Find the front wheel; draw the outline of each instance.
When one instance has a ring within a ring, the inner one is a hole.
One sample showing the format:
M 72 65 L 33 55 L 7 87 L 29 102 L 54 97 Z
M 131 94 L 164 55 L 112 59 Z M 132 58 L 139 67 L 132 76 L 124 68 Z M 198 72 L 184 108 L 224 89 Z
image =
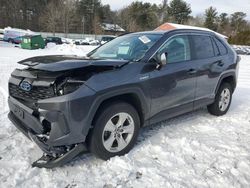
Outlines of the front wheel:
M 101 111 L 98 116 L 94 123 L 94 127 L 91 133 L 90 138 L 89 148 L 92 153 L 105 160 L 117 155 L 119 156 L 127 153 L 131 150 L 135 143 L 137 139 L 140 126 L 140 121 L 139 116 L 137 112 L 133 106 L 127 103 L 121 102 L 116 102 L 105 106 Z
M 213 115 L 220 116 L 226 114 L 230 106 L 232 98 L 232 88 L 230 84 L 228 83 L 223 83 L 220 87 L 215 97 L 215 102 L 207 107 L 210 114 L 211 113 Z

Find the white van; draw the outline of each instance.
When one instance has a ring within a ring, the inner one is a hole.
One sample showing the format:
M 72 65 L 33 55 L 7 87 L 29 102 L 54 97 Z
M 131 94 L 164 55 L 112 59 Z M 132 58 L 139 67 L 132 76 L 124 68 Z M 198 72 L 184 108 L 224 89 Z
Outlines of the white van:
M 35 33 L 29 30 L 27 30 L 20 29 L 8 27 L 4 29 L 4 35 L 3 40 L 9 42 L 15 43 L 19 43 L 21 41 L 21 37 L 27 35 L 32 35 Z

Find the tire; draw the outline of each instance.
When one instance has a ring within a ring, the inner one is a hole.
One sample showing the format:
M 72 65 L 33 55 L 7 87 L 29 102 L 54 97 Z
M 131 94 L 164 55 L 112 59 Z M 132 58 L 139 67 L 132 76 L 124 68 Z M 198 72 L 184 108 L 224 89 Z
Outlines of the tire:
M 129 152 L 133 147 L 136 142 L 138 135 L 140 127 L 140 119 L 138 113 L 135 108 L 131 105 L 127 103 L 123 102 L 113 102 L 113 103 L 106 104 L 98 114 L 96 119 L 94 122 L 94 127 L 90 134 L 89 144 L 88 142 L 90 152 L 102 159 L 107 160 L 112 157 L 116 156 L 120 156 L 125 154 Z M 121 121 L 125 119 L 125 122 Z
M 221 116 L 227 113 L 228 110 L 230 106 L 232 98 L 232 87 L 229 83 L 225 82 L 223 83 L 222 83 L 219 89 L 216 94 L 214 103 L 211 103 L 213 104 L 207 106 L 208 112 L 213 115 L 217 116 Z

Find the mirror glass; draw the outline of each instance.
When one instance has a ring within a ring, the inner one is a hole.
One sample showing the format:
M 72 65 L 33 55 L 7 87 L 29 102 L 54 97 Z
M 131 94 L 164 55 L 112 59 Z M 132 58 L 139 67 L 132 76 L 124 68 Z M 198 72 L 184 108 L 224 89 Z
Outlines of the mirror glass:
M 167 58 L 166 53 L 162 53 L 160 57 L 161 66 L 162 65 L 166 65 L 167 63 Z

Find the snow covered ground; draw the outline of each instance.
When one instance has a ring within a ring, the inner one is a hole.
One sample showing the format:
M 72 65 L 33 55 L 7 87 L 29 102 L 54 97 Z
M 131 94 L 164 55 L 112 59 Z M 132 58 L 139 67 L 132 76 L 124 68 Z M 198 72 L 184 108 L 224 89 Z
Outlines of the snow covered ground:
M 30 51 L 0 44 L 0 188 L 21 187 L 52 187 L 65 187 L 69 188 L 78 187 L 103 187 L 107 188 L 120 187 L 196 187 L 250 187 L 250 56 L 241 56 L 239 80 L 238 85 L 233 97 L 232 105 L 228 113 L 222 117 L 216 117 L 208 114 L 205 108 L 161 123 L 141 130 L 139 140 L 137 144 L 132 151 L 125 156 L 112 158 L 108 161 L 103 161 L 90 154 L 83 155 L 76 160 L 60 168 L 50 169 L 45 169 L 31 168 L 31 163 L 39 157 L 41 153 L 37 146 L 30 141 L 14 127 L 7 117 L 8 109 L 6 102 L 7 98 L 7 84 L 11 71 L 19 65 L 15 64 L 18 60 L 37 55 L 60 54 L 83 55 L 88 51 L 90 47 L 81 47 L 65 45 L 52 47 L 48 49 Z

